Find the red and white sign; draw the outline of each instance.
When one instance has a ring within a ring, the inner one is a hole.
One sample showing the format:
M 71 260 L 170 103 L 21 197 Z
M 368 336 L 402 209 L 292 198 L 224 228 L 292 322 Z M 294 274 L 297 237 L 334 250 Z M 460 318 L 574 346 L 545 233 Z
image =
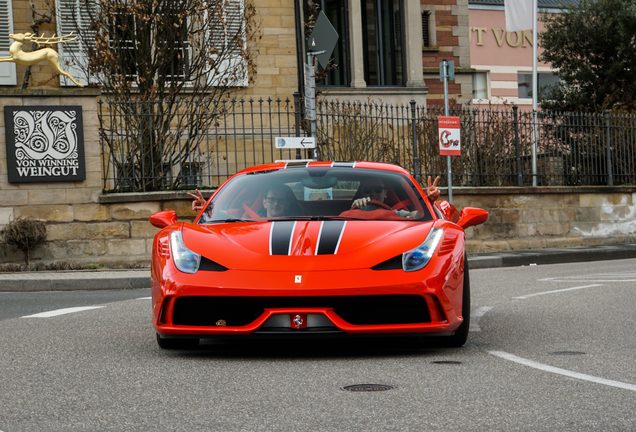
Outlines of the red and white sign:
M 445 156 L 459 156 L 461 153 L 460 126 L 460 118 L 456 116 L 439 116 L 438 119 L 439 143 L 440 155 Z

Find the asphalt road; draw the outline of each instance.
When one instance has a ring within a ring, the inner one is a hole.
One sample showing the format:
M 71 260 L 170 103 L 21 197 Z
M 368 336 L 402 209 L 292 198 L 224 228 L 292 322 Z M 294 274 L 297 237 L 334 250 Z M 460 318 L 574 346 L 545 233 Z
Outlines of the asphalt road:
M 635 361 L 636 259 L 626 260 L 472 270 L 471 277 L 473 295 L 472 328 L 467 345 L 461 349 L 442 349 L 407 341 L 379 339 L 341 342 L 239 342 L 232 344 L 208 344 L 195 351 L 162 351 L 154 341 L 147 290 L 50 293 L 0 293 L 0 431 L 412 431 L 494 430 L 499 431 L 636 431 L 636 368 Z M 343 389 L 354 384 L 380 384 L 393 387 L 387 391 L 353 392 Z M 93 309 L 73 309 L 37 317 L 33 314 L 83 306 Z

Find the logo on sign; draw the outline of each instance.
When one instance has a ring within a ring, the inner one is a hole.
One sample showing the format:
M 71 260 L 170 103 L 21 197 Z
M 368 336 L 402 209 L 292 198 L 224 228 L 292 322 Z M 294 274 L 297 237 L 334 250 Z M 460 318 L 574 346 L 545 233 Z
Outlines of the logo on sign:
M 460 117 L 450 116 L 440 116 L 438 119 L 439 143 L 440 155 L 445 156 L 459 156 L 461 152 L 460 121 Z

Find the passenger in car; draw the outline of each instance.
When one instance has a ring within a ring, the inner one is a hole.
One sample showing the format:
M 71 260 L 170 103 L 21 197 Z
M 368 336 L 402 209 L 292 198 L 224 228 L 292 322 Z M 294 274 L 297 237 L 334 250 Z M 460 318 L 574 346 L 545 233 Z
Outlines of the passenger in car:
M 263 208 L 256 212 L 261 216 L 266 217 L 294 216 L 302 214 L 302 211 L 292 190 L 286 185 L 278 185 L 268 189 L 263 199 Z
M 297 201 L 293 192 L 287 185 L 281 184 L 269 188 L 264 195 L 262 202 L 262 207 L 254 212 L 257 216 L 264 217 L 275 217 L 300 215 L 303 213 L 301 208 Z M 194 193 L 188 193 L 193 199 L 192 206 L 192 210 L 199 212 L 205 206 L 206 200 L 197 188 Z M 205 223 L 212 220 L 213 204 L 211 203 L 205 210 L 201 217 L 201 221 Z

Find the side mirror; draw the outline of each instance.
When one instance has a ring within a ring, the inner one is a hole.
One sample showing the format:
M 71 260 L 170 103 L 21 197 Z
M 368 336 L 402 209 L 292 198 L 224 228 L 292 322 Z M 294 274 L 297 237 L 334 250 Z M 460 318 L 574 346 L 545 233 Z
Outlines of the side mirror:
M 480 208 L 470 207 L 464 207 L 461 212 L 457 224 L 464 228 L 464 229 L 473 226 L 482 224 L 488 220 L 489 212 Z
M 150 223 L 154 226 L 158 228 L 163 228 L 167 226 L 171 225 L 177 222 L 176 211 L 172 210 L 165 210 L 152 214 L 149 219 Z

